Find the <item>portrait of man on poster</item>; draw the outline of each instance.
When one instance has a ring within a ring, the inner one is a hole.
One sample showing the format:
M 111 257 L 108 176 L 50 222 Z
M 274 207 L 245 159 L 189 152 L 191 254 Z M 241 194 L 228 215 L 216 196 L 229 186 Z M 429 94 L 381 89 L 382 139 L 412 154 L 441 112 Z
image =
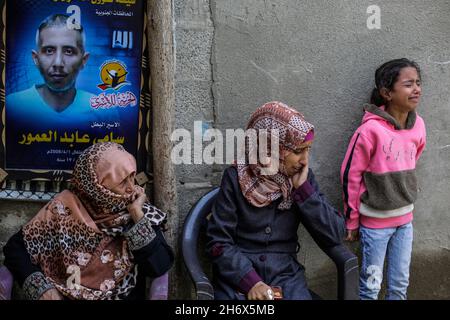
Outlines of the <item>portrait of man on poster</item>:
M 42 83 L 36 84 L 25 90 L 9 94 L 6 99 L 6 106 L 7 126 L 17 127 L 18 124 L 29 129 L 49 129 L 87 127 L 94 121 L 104 121 L 113 120 L 116 115 L 112 110 L 98 110 L 91 108 L 89 102 L 93 94 L 76 87 L 77 77 L 89 60 L 89 54 L 86 50 L 86 36 L 82 25 L 72 25 L 67 14 L 53 14 L 42 21 L 36 32 L 36 47 L 31 53 L 34 64 L 42 76 Z

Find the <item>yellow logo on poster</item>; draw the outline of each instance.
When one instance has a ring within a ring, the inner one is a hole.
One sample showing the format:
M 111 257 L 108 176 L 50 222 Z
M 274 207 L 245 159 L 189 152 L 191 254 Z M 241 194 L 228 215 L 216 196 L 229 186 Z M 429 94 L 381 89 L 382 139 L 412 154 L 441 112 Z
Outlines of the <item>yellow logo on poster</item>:
M 103 64 L 100 71 L 100 76 L 103 83 L 98 85 L 101 90 L 112 89 L 117 90 L 126 85 L 129 85 L 130 83 L 126 81 L 126 79 L 128 72 L 124 64 L 119 61 L 108 61 Z

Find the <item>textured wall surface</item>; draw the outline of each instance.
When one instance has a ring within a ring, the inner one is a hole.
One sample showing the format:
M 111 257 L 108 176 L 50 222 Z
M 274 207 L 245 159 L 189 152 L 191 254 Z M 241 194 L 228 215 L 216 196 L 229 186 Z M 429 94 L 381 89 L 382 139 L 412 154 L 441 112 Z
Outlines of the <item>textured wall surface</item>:
M 377 1 L 273 0 L 176 0 L 176 58 L 177 126 L 193 130 L 193 121 L 202 120 L 221 130 L 244 127 L 249 116 L 255 108 L 267 101 L 280 100 L 296 107 L 315 125 L 317 134 L 311 155 L 312 165 L 322 189 L 336 207 L 342 209 L 339 169 L 351 135 L 360 123 L 363 103 L 367 102 L 373 85 L 373 74 L 378 65 L 389 59 L 407 57 L 417 61 L 423 69 L 423 99 L 418 110 L 426 122 L 428 133 L 428 145 L 418 167 L 420 190 L 414 221 L 415 234 L 409 297 L 419 299 L 450 298 L 450 272 L 448 268 L 450 257 L 450 222 L 448 196 L 450 181 L 450 132 L 447 127 L 450 122 L 450 45 L 448 39 L 450 28 L 450 1 L 427 2 L 418 0 Z M 302 246 L 299 257 L 306 267 L 309 285 L 324 297 L 333 299 L 336 287 L 334 267 L 301 227 L 299 234 Z M 209 184 L 216 185 L 219 181 L 221 168 L 195 165 L 178 166 L 180 218 Z M 378 5 L 381 10 L 381 28 L 370 30 L 367 26 L 369 5 Z M 358 245 L 351 246 L 358 253 Z
M 0 200 L 0 248 L 2 249 L 6 243 L 9 237 L 18 231 L 22 225 L 29 221 L 39 210 L 43 205 L 43 203 L 37 202 L 24 202 L 5 200 Z M 3 250 L 0 250 L 0 265 L 3 261 Z

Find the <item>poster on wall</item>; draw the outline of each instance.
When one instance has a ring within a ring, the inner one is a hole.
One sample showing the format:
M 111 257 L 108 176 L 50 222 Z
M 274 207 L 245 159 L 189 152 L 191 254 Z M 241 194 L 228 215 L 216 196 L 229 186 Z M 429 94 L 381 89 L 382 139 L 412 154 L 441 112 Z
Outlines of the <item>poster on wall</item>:
M 71 170 L 78 156 L 84 149 L 97 142 L 112 141 L 123 145 L 128 151 L 136 156 L 138 151 L 140 98 L 144 13 L 144 1 L 134 0 L 6 0 L 5 86 L 4 126 L 4 167 L 6 171 L 35 170 Z

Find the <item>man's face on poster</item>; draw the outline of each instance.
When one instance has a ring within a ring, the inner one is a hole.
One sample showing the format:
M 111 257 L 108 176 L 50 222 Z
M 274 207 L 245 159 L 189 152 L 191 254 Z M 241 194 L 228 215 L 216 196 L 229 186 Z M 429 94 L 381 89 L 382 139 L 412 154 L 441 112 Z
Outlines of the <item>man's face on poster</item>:
M 52 90 L 58 92 L 64 92 L 74 87 L 76 79 L 80 70 L 82 69 L 88 60 L 89 54 L 84 52 L 82 45 L 82 37 L 80 32 L 74 29 L 70 30 L 65 26 L 55 26 L 45 28 L 40 32 L 39 39 L 39 44 L 38 51 L 32 50 L 33 59 L 45 81 L 46 85 Z

